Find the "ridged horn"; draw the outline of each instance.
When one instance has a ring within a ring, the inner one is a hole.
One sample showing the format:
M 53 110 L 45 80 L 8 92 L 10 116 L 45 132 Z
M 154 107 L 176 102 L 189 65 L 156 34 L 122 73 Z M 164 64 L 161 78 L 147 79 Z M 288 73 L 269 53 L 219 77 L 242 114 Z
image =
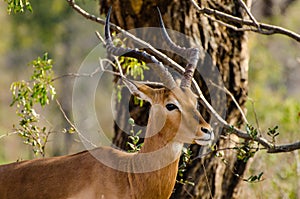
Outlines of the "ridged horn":
M 172 41 L 167 32 L 164 24 L 160 10 L 157 8 L 159 16 L 159 21 L 162 31 L 162 36 L 163 38 L 170 50 L 183 57 L 187 59 L 188 63 L 186 67 L 185 66 L 185 71 L 182 77 L 180 87 L 191 87 L 192 80 L 199 58 L 199 49 L 197 48 L 189 48 L 181 47 L 177 45 Z
M 113 44 L 110 31 L 110 17 L 111 11 L 112 9 L 110 8 L 107 15 L 106 19 L 105 28 L 105 34 L 106 48 L 108 53 L 112 55 L 118 56 L 122 56 L 135 58 L 139 60 L 141 60 L 147 63 L 154 63 L 150 65 L 154 71 L 159 77 L 164 86 L 171 90 L 175 88 L 176 87 L 176 83 L 171 74 L 165 66 L 153 56 L 144 51 L 140 51 L 135 49 L 128 48 L 116 47 Z

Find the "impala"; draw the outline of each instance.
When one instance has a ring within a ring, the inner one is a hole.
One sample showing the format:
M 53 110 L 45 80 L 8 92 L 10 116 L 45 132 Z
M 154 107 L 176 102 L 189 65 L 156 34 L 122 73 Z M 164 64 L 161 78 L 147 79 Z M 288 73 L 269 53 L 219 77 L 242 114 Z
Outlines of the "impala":
M 129 80 L 123 77 L 123 81 L 132 94 L 150 102 L 151 106 L 144 144 L 139 153 L 128 153 L 109 147 L 99 147 L 89 151 L 85 151 L 72 155 L 57 157 L 38 159 L 8 164 L 0 167 L 0 199 L 40 198 L 47 199 L 73 198 L 102 199 L 165 199 L 169 198 L 175 185 L 181 151 L 184 143 L 195 143 L 201 145 L 206 145 L 214 139 L 211 127 L 203 118 L 197 109 L 197 97 L 190 89 L 193 75 L 198 59 L 199 51 L 195 48 L 184 49 L 174 44 L 170 39 L 165 29 L 160 15 L 160 23 L 162 27 L 163 37 L 171 50 L 189 56 L 185 72 L 179 86 L 163 64 L 154 57 L 145 52 L 128 48 L 117 48 L 112 43 L 109 24 L 110 10 L 106 19 L 105 30 L 106 48 L 109 53 L 117 56 L 121 55 L 138 58 L 148 63 L 159 76 L 164 86 L 160 88 L 152 88 L 139 82 Z

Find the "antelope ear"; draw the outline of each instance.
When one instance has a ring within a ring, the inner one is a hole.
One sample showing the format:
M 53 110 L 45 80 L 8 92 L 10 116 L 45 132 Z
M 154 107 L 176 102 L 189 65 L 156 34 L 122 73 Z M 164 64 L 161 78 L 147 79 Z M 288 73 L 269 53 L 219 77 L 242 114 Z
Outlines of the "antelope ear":
M 154 93 L 154 89 L 144 84 L 140 83 L 136 81 L 129 80 L 124 78 L 123 80 L 122 78 L 123 83 L 124 83 L 131 93 L 133 95 L 137 97 L 147 101 L 152 104 Z

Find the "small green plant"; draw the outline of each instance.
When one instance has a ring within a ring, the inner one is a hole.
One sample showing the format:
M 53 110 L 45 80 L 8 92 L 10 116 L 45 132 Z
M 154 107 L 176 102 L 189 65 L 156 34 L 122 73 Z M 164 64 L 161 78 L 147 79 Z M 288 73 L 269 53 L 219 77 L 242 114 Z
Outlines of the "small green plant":
M 233 148 L 237 151 L 237 157 L 238 159 L 243 161 L 246 162 L 255 155 L 255 153 L 260 149 L 258 148 L 253 147 L 253 142 L 251 141 L 246 141 L 242 143 L 241 142 L 241 146 L 238 146 L 238 145 Z
M 257 175 L 252 175 L 248 178 L 246 179 L 242 179 L 245 181 L 251 183 L 258 182 L 262 181 L 262 177 L 264 173 L 262 172 Z
M 191 163 L 192 152 L 189 148 L 183 147 L 182 151 L 182 155 L 181 158 L 182 162 L 179 166 L 178 168 L 177 179 L 177 183 L 184 184 L 192 185 L 193 186 L 195 185 L 194 182 L 189 181 L 188 179 L 184 179 L 184 174 L 186 170 L 187 165 Z
M 276 137 L 279 135 L 278 128 L 280 127 L 276 126 L 272 128 L 268 128 L 268 130 L 267 135 L 271 137 L 272 141 L 272 142 L 274 145 L 276 141 Z
M 255 138 L 258 136 L 258 130 L 251 125 L 249 124 L 247 124 L 246 127 L 246 131 L 251 137 L 252 138 L 254 139 Z
M 253 144 L 248 142 L 244 142 L 237 145 L 242 145 L 240 146 L 236 146 L 232 148 L 237 151 L 237 158 L 242 161 L 247 162 L 250 158 L 254 156 L 254 155 L 258 150 L 258 148 L 255 148 L 251 147 L 251 144 Z M 261 172 L 257 175 L 251 175 L 250 177 L 246 178 L 241 177 L 234 169 L 230 169 L 233 174 L 237 177 L 246 182 L 253 183 L 262 181 L 263 172 Z M 211 147 L 212 152 L 216 153 L 215 154 L 215 157 L 220 158 L 223 164 L 224 163 L 225 165 L 229 165 L 229 163 L 224 154 L 224 150 L 220 149 L 218 149 L 217 145 L 215 145 Z
M 8 14 L 11 14 L 12 12 L 17 13 L 23 13 L 27 10 L 31 12 L 32 12 L 32 8 L 31 4 L 29 0 L 4 0 L 7 4 L 7 10 Z
M 37 155 L 39 154 L 43 156 L 45 155 L 45 148 L 50 132 L 44 127 L 37 126 L 41 117 L 37 114 L 36 109 L 37 105 L 43 107 L 53 100 L 56 94 L 54 86 L 52 84 L 53 73 L 52 66 L 52 59 L 49 59 L 46 52 L 42 58 L 39 57 L 31 63 L 34 69 L 33 74 L 30 79 L 30 81 L 21 81 L 13 82 L 11 86 L 12 98 L 12 102 L 10 106 L 16 106 L 16 115 L 20 117 L 19 125 L 14 127 L 15 131 L 24 139 L 24 143 L 32 146 L 34 154 Z
M 129 148 L 128 152 L 132 153 L 140 151 L 140 150 L 143 145 L 143 143 L 139 143 L 140 139 L 139 135 L 140 136 L 142 132 L 142 130 L 140 130 L 137 132 L 134 131 L 134 127 L 135 125 L 133 117 L 132 119 L 131 117 L 128 121 L 128 122 L 131 127 L 130 133 L 129 140 L 127 143 L 127 144 L 129 147 Z

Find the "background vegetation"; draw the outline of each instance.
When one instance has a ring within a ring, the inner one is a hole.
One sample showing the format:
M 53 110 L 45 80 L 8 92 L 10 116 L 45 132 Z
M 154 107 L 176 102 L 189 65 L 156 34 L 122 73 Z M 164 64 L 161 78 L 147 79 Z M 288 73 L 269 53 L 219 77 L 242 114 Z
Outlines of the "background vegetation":
M 248 111 L 247 115 L 249 122 L 260 129 L 263 134 L 267 137 L 266 133 L 268 129 L 278 126 L 279 135 L 277 137 L 277 141 L 284 143 L 288 143 L 299 139 L 300 115 L 300 91 L 299 87 L 300 81 L 300 64 L 299 60 L 300 54 L 300 44 L 280 36 L 264 36 L 251 33 L 249 41 L 250 49 L 249 80 L 249 100 L 247 104 Z M 243 197 L 266 198 L 299 198 L 300 194 L 300 183 L 299 179 L 300 175 L 300 166 L 299 151 L 289 153 L 279 154 L 267 154 L 262 151 L 256 154 L 250 167 L 249 173 L 255 173 L 264 172 L 263 182 L 248 184 L 244 184 L 245 191 Z M 288 28 L 296 32 L 300 32 L 299 23 L 300 25 L 300 18 L 295 15 L 296 10 L 300 8 L 300 2 L 296 1 L 288 9 L 285 14 L 278 14 L 273 17 L 259 19 L 262 21 L 275 24 Z
M 26 159 L 34 157 L 31 148 L 23 144 L 19 136 L 14 133 L 13 125 L 19 123 L 15 108 L 10 107 L 12 96 L 10 92 L 10 86 L 13 81 L 28 80 L 32 73 L 32 67 L 28 64 L 39 56 L 43 56 L 44 52 L 48 52 L 50 58 L 54 59 L 53 68 L 56 77 L 71 72 L 76 72 L 85 56 L 99 43 L 93 31 L 98 30 L 102 31 L 103 27 L 84 19 L 69 8 L 65 1 L 58 0 L 46 1 L 42 3 L 37 0 L 32 0 L 33 13 L 15 14 L 7 15 L 6 4 L 1 0 L 0 5 L 0 23 L 2 27 L 0 33 L 0 65 L 1 69 L 0 78 L 0 163 L 12 162 L 21 159 Z M 280 133 L 277 137 L 278 141 L 286 143 L 299 139 L 300 115 L 300 91 L 299 87 L 300 81 L 300 44 L 280 36 L 263 36 L 251 33 L 249 39 L 250 51 L 248 117 L 251 123 L 264 133 L 270 128 L 277 126 Z M 264 172 L 263 181 L 251 184 L 245 182 L 243 197 L 260 198 L 297 198 L 300 194 L 296 192 L 300 189 L 300 160 L 298 152 L 270 155 L 262 151 L 256 154 L 249 169 L 249 176 Z M 43 121 L 54 133 L 49 140 L 49 146 L 46 152 L 46 156 L 60 155 L 78 151 L 84 148 L 77 141 L 76 135 L 72 135 L 60 133 L 62 128 L 68 128 L 68 124 L 64 120 L 55 103 L 51 103 L 47 110 L 41 109 Z M 300 33 L 298 11 L 300 7 L 300 1 L 295 1 L 283 15 L 277 15 L 267 18 L 261 18 L 260 20 L 283 26 Z M 70 112 L 73 78 L 63 78 L 53 83 L 57 89 L 57 95 L 65 109 Z M 98 13 L 96 0 L 83 5 L 91 12 Z M 112 130 L 112 124 L 107 122 L 112 118 L 103 118 L 107 132 Z M 101 107 L 101 102 L 103 95 L 97 97 L 97 107 Z M 11 134 L 9 137 L 1 135 Z

